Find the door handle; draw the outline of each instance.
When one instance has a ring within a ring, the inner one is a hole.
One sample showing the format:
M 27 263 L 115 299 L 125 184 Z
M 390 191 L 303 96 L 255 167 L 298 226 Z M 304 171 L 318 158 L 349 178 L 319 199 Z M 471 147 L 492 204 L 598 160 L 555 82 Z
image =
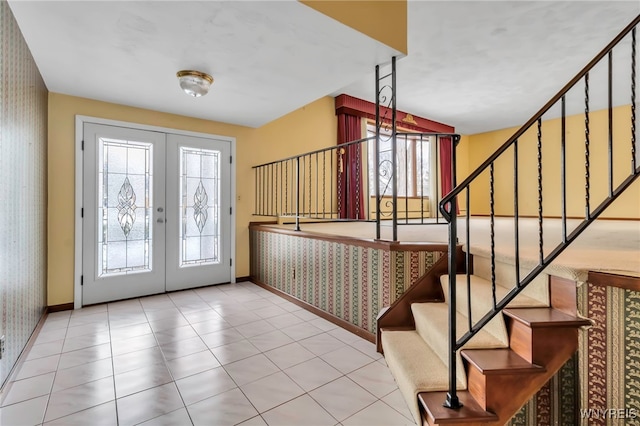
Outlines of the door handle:
M 162 218 L 158 218 L 157 221 L 157 223 L 164 223 L 164 220 Z

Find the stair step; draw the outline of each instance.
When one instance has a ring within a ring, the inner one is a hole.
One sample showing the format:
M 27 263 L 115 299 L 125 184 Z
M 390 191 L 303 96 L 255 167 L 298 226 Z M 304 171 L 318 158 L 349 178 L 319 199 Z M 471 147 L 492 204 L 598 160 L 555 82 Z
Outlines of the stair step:
M 549 282 L 549 275 L 542 273 L 535 277 L 512 303 L 510 307 L 539 306 L 549 306 L 550 297 Z M 517 280 L 514 259 L 496 259 L 495 264 L 495 274 L 497 284 L 507 289 L 508 291 L 514 288 Z M 473 273 L 478 276 L 487 280 L 491 281 L 491 264 L 490 255 L 488 252 L 486 257 L 479 254 L 474 254 L 473 265 Z M 518 302 L 521 297 L 539 301 L 543 304 L 530 305 Z M 530 268 L 520 267 L 520 280 L 530 272 Z
M 448 359 L 449 348 L 448 343 L 448 322 L 449 308 L 447 304 L 441 303 L 421 303 L 412 305 L 412 312 L 415 320 L 416 330 L 425 341 L 444 359 Z M 463 347 L 468 348 L 502 348 L 510 346 L 506 326 L 502 315 L 497 315 Z M 468 319 L 463 313 L 456 312 L 456 337 L 460 339 L 468 330 Z
M 417 423 L 421 424 L 417 395 L 422 392 L 449 390 L 449 382 L 448 365 L 426 343 L 415 330 L 394 330 L 382 329 L 381 338 L 387 364 Z M 459 389 L 466 389 L 466 377 L 462 380 L 459 376 L 457 385 Z
M 534 374 L 540 373 L 547 370 L 543 367 L 530 363 L 509 349 L 466 349 L 461 351 L 461 355 L 474 367 L 484 375 L 515 374 L 525 374 L 529 373 Z
M 469 275 L 472 294 L 472 314 L 474 318 L 481 318 L 488 312 L 493 309 L 493 293 L 491 281 L 475 275 Z M 456 310 L 466 313 L 468 311 L 467 278 L 466 274 L 458 274 L 456 277 Z M 522 307 L 549 307 L 548 297 L 542 300 L 533 298 L 521 293 L 507 306 L 515 308 Z M 496 302 L 498 302 L 508 294 L 511 289 L 504 287 L 498 283 L 496 285 Z M 441 283 L 445 297 L 445 301 L 448 302 L 449 296 L 449 278 L 446 274 L 441 277 Z
M 447 392 L 436 392 L 420 393 L 417 398 L 426 413 L 428 419 L 434 424 L 450 424 L 483 423 L 495 422 L 499 419 L 495 414 L 484 410 L 467 391 L 461 391 L 456 393 L 463 407 L 456 409 L 450 409 L 442 406 L 446 398 Z
M 514 320 L 519 322 L 531 328 L 566 327 L 579 327 L 593 324 L 587 319 L 576 317 L 552 308 L 508 308 L 503 310 L 503 313 Z
M 510 336 L 510 348 L 527 361 L 541 365 L 547 365 L 548 361 L 559 351 L 566 350 L 570 352 L 568 356 L 574 351 L 577 344 L 579 327 L 591 325 L 590 320 L 570 315 L 552 308 L 511 308 L 503 311 L 508 320 L 507 324 Z

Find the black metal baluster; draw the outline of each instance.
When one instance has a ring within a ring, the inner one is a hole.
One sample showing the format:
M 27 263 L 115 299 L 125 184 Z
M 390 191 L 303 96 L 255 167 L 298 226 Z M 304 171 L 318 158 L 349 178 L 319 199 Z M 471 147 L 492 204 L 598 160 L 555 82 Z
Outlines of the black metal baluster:
M 457 229 L 456 202 L 454 197 L 448 206 L 449 234 L 448 272 L 449 278 L 449 304 L 448 319 L 449 333 L 448 337 L 449 345 L 449 390 L 443 405 L 448 408 L 457 409 L 463 406 L 457 395 L 456 382 L 457 371 L 456 364 L 457 343 L 456 302 L 456 285 L 457 262 L 456 258 L 457 240 Z M 452 183 L 454 188 L 456 185 L 455 167 L 456 163 L 456 155 L 455 150 L 452 153 Z M 446 209 L 442 212 L 445 216 Z
M 365 202 L 362 196 L 361 198 L 362 186 L 362 160 L 362 141 L 354 146 L 357 155 L 356 162 L 356 204 L 355 215 L 354 219 L 364 218 L 364 214 L 361 215 L 361 209 L 365 206 L 361 206 L 361 201 Z
M 613 197 L 613 103 L 612 94 L 613 86 L 612 88 L 613 58 L 613 51 L 610 51 L 608 55 L 608 175 L 609 193 L 609 197 Z
M 539 259 L 541 265 L 544 261 L 544 251 L 543 246 L 544 242 L 543 237 L 543 214 L 542 169 L 542 118 L 540 117 L 537 121 L 537 168 L 538 173 L 537 177 L 538 189 L 538 215 Z
M 440 185 L 439 181 L 440 173 L 439 148 L 439 144 L 441 139 L 439 135 L 436 135 L 434 139 L 435 139 L 435 160 L 434 164 L 436 165 L 435 170 L 435 192 L 433 195 L 436 200 L 436 206 L 442 199 L 438 196 L 440 192 Z M 440 216 L 440 212 L 438 208 L 436 208 L 436 223 L 439 223 Z
M 326 151 L 323 151 L 322 172 L 322 215 L 323 219 L 326 218 Z
M 268 167 L 271 169 L 271 188 L 269 188 L 269 192 L 273 192 L 278 190 L 275 185 L 274 173 L 275 165 L 275 163 Z M 271 207 L 269 210 L 270 215 L 268 216 L 273 216 L 275 212 L 274 211 L 275 209 L 273 205 L 275 201 L 275 198 L 273 198 L 273 194 L 269 194 L 269 198 L 271 203 Z
M 337 182 L 340 182 L 338 180 L 334 179 L 335 174 L 334 171 L 334 160 L 335 156 L 332 149 L 330 156 L 330 205 L 331 209 L 330 212 L 331 216 L 329 217 L 333 218 L 334 214 L 334 195 L 333 197 L 334 182 L 334 180 L 337 186 L 338 186 Z
M 420 165 L 419 169 L 420 171 L 419 175 L 420 181 L 420 194 L 421 224 L 423 224 L 425 219 L 424 210 L 424 202 L 425 198 L 424 191 L 424 187 L 423 166 L 424 157 L 423 159 L 424 149 L 423 150 L 424 141 L 424 136 L 420 134 Z
M 465 237 L 466 249 L 465 254 L 466 278 L 467 294 L 468 328 L 471 332 L 473 324 L 471 304 L 471 258 L 470 249 L 471 245 L 470 238 L 470 186 L 467 186 L 466 191 L 466 222 Z
M 380 206 L 381 202 L 380 197 L 380 176 L 379 172 L 380 160 L 380 127 L 381 123 L 380 118 L 380 84 L 379 65 L 376 65 L 375 70 L 375 91 L 376 95 L 375 116 L 376 123 L 375 144 L 375 160 L 374 164 L 376 180 L 375 185 L 376 207 L 376 239 L 379 240 L 381 236 L 381 223 Z
M 281 192 L 279 203 L 280 208 L 281 216 L 286 215 L 286 211 L 284 208 L 284 200 L 286 197 L 286 192 L 285 192 L 283 187 L 285 183 L 283 173 L 284 166 L 286 165 L 286 161 L 280 164 L 280 183 L 281 189 L 280 194 Z
M 518 167 L 519 163 L 518 158 L 518 138 L 514 142 L 514 225 L 515 263 L 516 285 L 520 287 L 520 271 L 519 240 L 519 178 Z
M 290 160 L 286 162 L 285 163 L 285 214 L 288 215 L 290 214 L 288 204 L 289 206 L 289 199 L 290 195 L 288 189 L 289 180 L 288 171 L 288 165 Z
M 637 167 L 636 142 L 636 28 L 633 28 L 632 33 L 632 51 L 631 66 L 632 70 L 631 75 L 631 143 L 632 165 L 632 173 L 635 175 Z
M 319 198 L 319 171 L 318 167 L 319 163 L 319 154 L 317 153 L 315 154 L 316 166 L 315 178 L 316 183 L 315 202 L 316 206 L 315 213 L 315 217 L 319 219 L 319 210 L 318 206 Z
M 254 168 L 254 215 L 259 213 L 258 208 L 259 210 L 258 198 L 259 188 L 258 184 L 258 180 L 259 168 Z
M 566 210 L 567 212 L 566 193 L 566 100 L 563 94 L 561 101 L 561 184 L 562 222 L 562 240 L 565 244 L 567 240 L 567 217 Z
M 409 154 L 409 142 L 408 137 L 405 133 L 404 137 L 405 157 L 405 199 L 404 197 L 405 205 L 405 224 L 407 224 L 409 219 L 409 207 L 408 202 L 409 198 L 409 190 L 408 192 L 409 184 L 409 160 L 408 162 Z
M 337 195 L 337 219 L 341 218 L 342 214 L 342 198 L 343 186 L 346 190 L 346 180 L 343 176 L 344 170 L 344 165 L 343 154 L 344 148 L 338 148 L 336 152 L 337 156 L 336 161 L 337 172 L 338 178 L 336 183 Z M 342 184 L 344 180 L 345 184 Z
M 496 276 L 495 271 L 496 267 L 495 262 L 495 207 L 494 184 L 494 164 L 493 161 L 490 165 L 490 249 L 491 271 L 492 296 L 493 302 L 494 310 L 497 304 L 496 293 Z
M 308 195 L 309 207 L 308 216 L 311 217 L 312 215 L 312 158 L 311 154 L 309 154 L 308 163 L 308 176 L 309 180 L 308 185 Z
M 585 73 L 585 78 L 585 171 L 585 217 L 588 221 L 591 217 L 590 206 L 590 149 L 589 106 L 589 73 Z
M 278 182 L 279 184 L 278 177 L 278 166 L 281 162 L 277 162 L 274 167 L 275 167 L 275 197 L 273 198 L 275 206 L 275 210 L 276 217 L 280 216 L 280 214 L 278 206 Z
M 392 85 L 392 144 L 393 178 L 393 190 L 392 194 L 393 204 L 393 225 L 392 223 L 393 231 L 393 241 L 397 241 L 397 189 L 397 176 L 398 172 L 397 165 L 397 131 L 396 112 L 397 114 L 396 105 L 396 59 L 395 55 L 392 59 L 392 74 L 391 72 Z
M 295 175 L 296 186 L 295 209 L 295 230 L 300 231 L 299 211 L 300 201 L 300 155 L 296 159 L 296 171 Z
M 266 207 L 267 191 L 268 190 L 266 181 L 267 177 L 267 172 L 266 167 L 263 167 L 262 174 L 262 185 L 263 185 L 261 197 L 262 198 L 261 202 L 263 215 L 268 215 L 268 212 Z

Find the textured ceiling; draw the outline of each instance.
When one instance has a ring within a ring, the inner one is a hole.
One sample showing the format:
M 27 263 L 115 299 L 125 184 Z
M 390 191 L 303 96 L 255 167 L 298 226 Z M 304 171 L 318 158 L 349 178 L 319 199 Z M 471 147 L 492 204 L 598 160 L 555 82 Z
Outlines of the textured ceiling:
M 374 101 L 374 64 L 387 62 L 397 52 L 295 1 L 193 2 L 144 1 L 140 2 L 70 2 L 10 0 L 10 5 L 50 91 L 254 127 L 268 122 L 325 95 L 344 93 Z M 640 12 L 640 1 L 586 1 L 509 1 L 408 1 L 409 55 L 398 61 L 397 92 L 399 109 L 455 126 L 458 133 L 469 134 L 522 124 L 568 81 L 631 20 Z M 216 80 L 209 96 L 195 99 L 185 96 L 178 87 L 174 72 L 190 68 L 211 73 Z M 579 95 L 569 101 L 579 109 Z M 615 95 L 616 103 L 629 102 Z
M 396 51 L 296 1 L 203 2 L 139 1 L 75 1 L 57 2 L 11 1 L 10 5 L 49 90 L 55 92 L 230 123 L 257 127 L 311 102 L 361 77 L 383 61 L 387 61 Z M 180 69 L 196 69 L 210 74 L 216 79 L 209 95 L 195 99 L 182 94 L 175 75 Z

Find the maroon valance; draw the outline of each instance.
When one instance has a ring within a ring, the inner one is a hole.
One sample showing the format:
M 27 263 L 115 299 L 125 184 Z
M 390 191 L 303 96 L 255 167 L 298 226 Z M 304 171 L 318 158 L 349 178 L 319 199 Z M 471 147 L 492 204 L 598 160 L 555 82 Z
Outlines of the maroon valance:
M 430 132 L 439 133 L 454 133 L 455 127 L 451 126 L 401 111 L 396 110 L 396 125 L 409 130 L 424 133 Z M 369 119 L 375 120 L 375 103 L 370 102 L 344 94 L 341 94 L 335 98 L 336 115 L 346 114 Z M 380 106 L 380 117 L 389 117 L 385 122 L 390 123 L 392 112 L 388 107 Z

